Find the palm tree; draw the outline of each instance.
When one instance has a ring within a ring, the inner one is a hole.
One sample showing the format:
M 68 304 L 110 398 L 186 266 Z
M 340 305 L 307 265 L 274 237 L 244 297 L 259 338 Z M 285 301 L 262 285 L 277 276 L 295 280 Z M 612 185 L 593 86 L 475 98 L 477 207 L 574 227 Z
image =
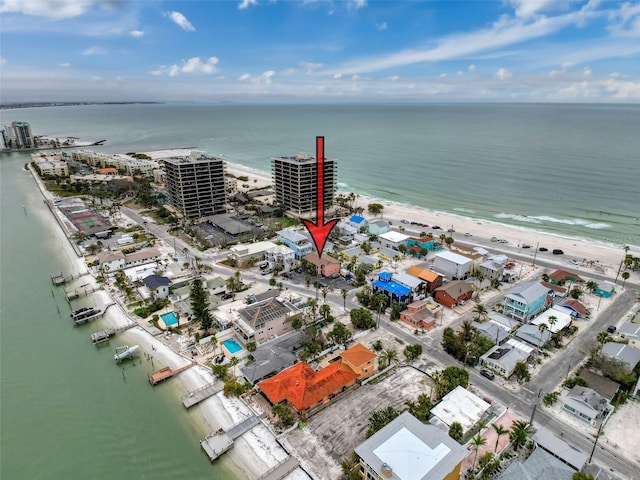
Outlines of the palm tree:
M 480 320 L 485 318 L 487 314 L 487 311 L 483 304 L 479 303 L 474 309 L 474 311 L 477 315 L 477 319 L 481 319 Z
M 542 338 L 544 330 L 548 330 L 548 325 L 544 322 L 542 323 L 538 325 L 538 329 L 541 334 L 541 338 Z
M 316 297 L 315 295 L 316 301 L 318 298 L 318 292 L 321 285 L 319 281 L 317 280 L 315 280 L 314 283 L 314 287 L 316 291 Z
M 623 279 L 623 283 L 622 287 L 624 288 L 626 281 L 630 276 L 629 272 L 624 271 L 621 275 Z
M 321 291 L 323 298 L 323 302 L 326 303 L 326 299 L 329 292 L 329 291 L 328 287 L 323 287 L 321 290 Z
M 462 440 L 464 433 L 462 425 L 458 422 L 453 422 L 450 427 L 448 433 L 451 438 L 459 442 Z
M 308 302 L 309 309 L 310 313 L 311 318 L 312 316 L 312 321 L 315 321 L 318 307 L 318 303 L 317 300 L 311 299 Z
M 210 342 L 214 347 L 214 355 L 217 350 L 218 345 L 217 342 L 217 338 L 215 334 L 211 334 L 210 337 Z
M 521 447 L 525 445 L 530 428 L 530 424 L 528 422 L 521 420 L 512 422 L 512 427 L 509 435 L 510 439 L 513 444 L 516 451 L 518 451 Z
M 593 294 L 598 287 L 598 283 L 594 281 L 589 281 L 588 283 L 587 281 L 586 287 L 590 292 L 591 293 Z
M 310 286 L 311 281 L 311 277 L 308 273 L 305 277 L 305 280 L 307 288 L 311 287 Z
M 475 450 L 474 460 L 472 466 L 472 471 L 474 471 L 479 448 L 484 445 L 486 444 L 486 439 L 484 438 L 478 433 L 476 436 L 472 437 L 471 442 L 472 449 Z
M 549 275 L 547 273 L 543 273 L 542 276 L 542 280 L 546 282 L 550 281 L 549 280 Z
M 388 367 L 392 362 L 396 362 L 398 358 L 398 356 L 397 352 L 393 349 L 385 349 L 379 356 L 379 360 Z
M 229 363 L 233 368 L 233 374 L 235 378 L 235 367 L 239 362 L 238 358 L 234 356 L 232 356 Z
M 602 345 L 611 341 L 612 339 L 608 332 L 599 332 L 597 336 L 597 341 Z
M 550 330 L 553 330 L 554 325 L 556 324 L 558 319 L 557 317 L 552 315 L 548 317 L 549 324 L 550 328 Z
M 502 425 L 494 423 L 492 425 L 497 435 L 494 451 L 495 452 L 497 452 L 497 449 L 500 437 L 505 434 L 509 434 L 510 430 L 503 427 Z
M 342 290 L 341 288 L 341 295 L 343 299 L 343 307 L 346 313 L 346 299 L 348 295 L 348 290 L 343 288 Z

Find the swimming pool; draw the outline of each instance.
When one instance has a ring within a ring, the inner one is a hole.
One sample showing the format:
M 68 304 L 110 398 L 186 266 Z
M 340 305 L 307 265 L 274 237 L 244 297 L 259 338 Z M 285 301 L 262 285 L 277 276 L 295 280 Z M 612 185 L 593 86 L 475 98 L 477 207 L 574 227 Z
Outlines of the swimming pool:
M 178 319 L 174 311 L 166 313 L 160 315 L 160 316 L 167 327 L 173 326 L 178 324 Z
M 222 342 L 227 349 L 231 354 L 234 354 L 242 350 L 243 347 L 234 339 L 230 338 Z

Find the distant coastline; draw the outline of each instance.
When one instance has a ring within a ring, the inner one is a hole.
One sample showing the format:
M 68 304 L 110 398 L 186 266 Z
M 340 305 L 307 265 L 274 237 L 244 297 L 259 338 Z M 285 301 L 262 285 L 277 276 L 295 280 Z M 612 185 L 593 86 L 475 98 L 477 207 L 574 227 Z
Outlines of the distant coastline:
M 96 105 L 125 105 L 158 104 L 164 103 L 165 102 L 147 101 L 113 101 L 111 102 L 20 102 L 4 104 L 0 104 L 0 110 L 16 109 L 29 108 L 50 107 L 79 106 Z

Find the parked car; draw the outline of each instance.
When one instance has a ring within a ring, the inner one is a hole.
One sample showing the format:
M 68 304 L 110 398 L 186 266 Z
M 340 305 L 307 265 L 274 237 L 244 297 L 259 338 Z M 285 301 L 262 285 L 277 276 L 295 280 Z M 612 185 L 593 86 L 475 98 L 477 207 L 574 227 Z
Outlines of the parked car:
M 574 265 L 578 265 L 579 263 L 580 262 L 576 259 L 572 259 L 571 258 L 570 263 Z
M 499 242 L 500 240 L 499 238 L 494 236 L 494 237 L 491 238 L 491 242 Z
M 441 228 L 441 227 L 437 225 L 433 225 L 435 226 L 432 226 L 432 229 L 436 230 L 440 230 Z
M 555 249 L 551 252 L 555 255 L 562 255 L 564 254 L 563 250 L 559 249 Z
M 449 233 L 455 233 L 455 230 L 452 228 L 451 228 L 447 230 Z
M 234 294 L 232 293 L 226 293 L 221 296 L 222 301 L 223 300 L 225 300 L 230 299 L 234 297 Z
M 545 247 L 540 247 L 539 250 L 541 252 L 545 252 L 549 250 Z
M 495 374 L 491 371 L 487 369 L 482 369 L 480 372 L 481 375 L 491 380 L 492 380 L 495 378 Z
M 522 248 L 525 249 L 527 249 L 531 248 L 531 245 L 527 244 L 522 244 Z
M 407 224 L 410 222 L 405 219 L 403 219 L 402 218 L 401 223 L 406 224 Z
M 463 235 L 466 237 L 471 237 L 472 235 L 471 233 L 467 232 Z
M 610 333 L 615 333 L 617 329 L 616 326 L 612 325 L 611 325 L 607 327 L 607 332 Z

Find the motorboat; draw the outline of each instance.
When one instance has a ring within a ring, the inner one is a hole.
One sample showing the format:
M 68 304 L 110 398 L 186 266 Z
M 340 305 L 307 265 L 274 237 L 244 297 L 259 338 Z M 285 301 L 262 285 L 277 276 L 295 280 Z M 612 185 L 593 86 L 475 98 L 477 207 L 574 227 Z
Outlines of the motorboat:
M 116 352 L 114 356 L 114 361 L 119 362 L 127 358 L 131 358 L 138 349 L 140 345 L 135 345 L 133 346 L 122 346 L 116 348 Z

